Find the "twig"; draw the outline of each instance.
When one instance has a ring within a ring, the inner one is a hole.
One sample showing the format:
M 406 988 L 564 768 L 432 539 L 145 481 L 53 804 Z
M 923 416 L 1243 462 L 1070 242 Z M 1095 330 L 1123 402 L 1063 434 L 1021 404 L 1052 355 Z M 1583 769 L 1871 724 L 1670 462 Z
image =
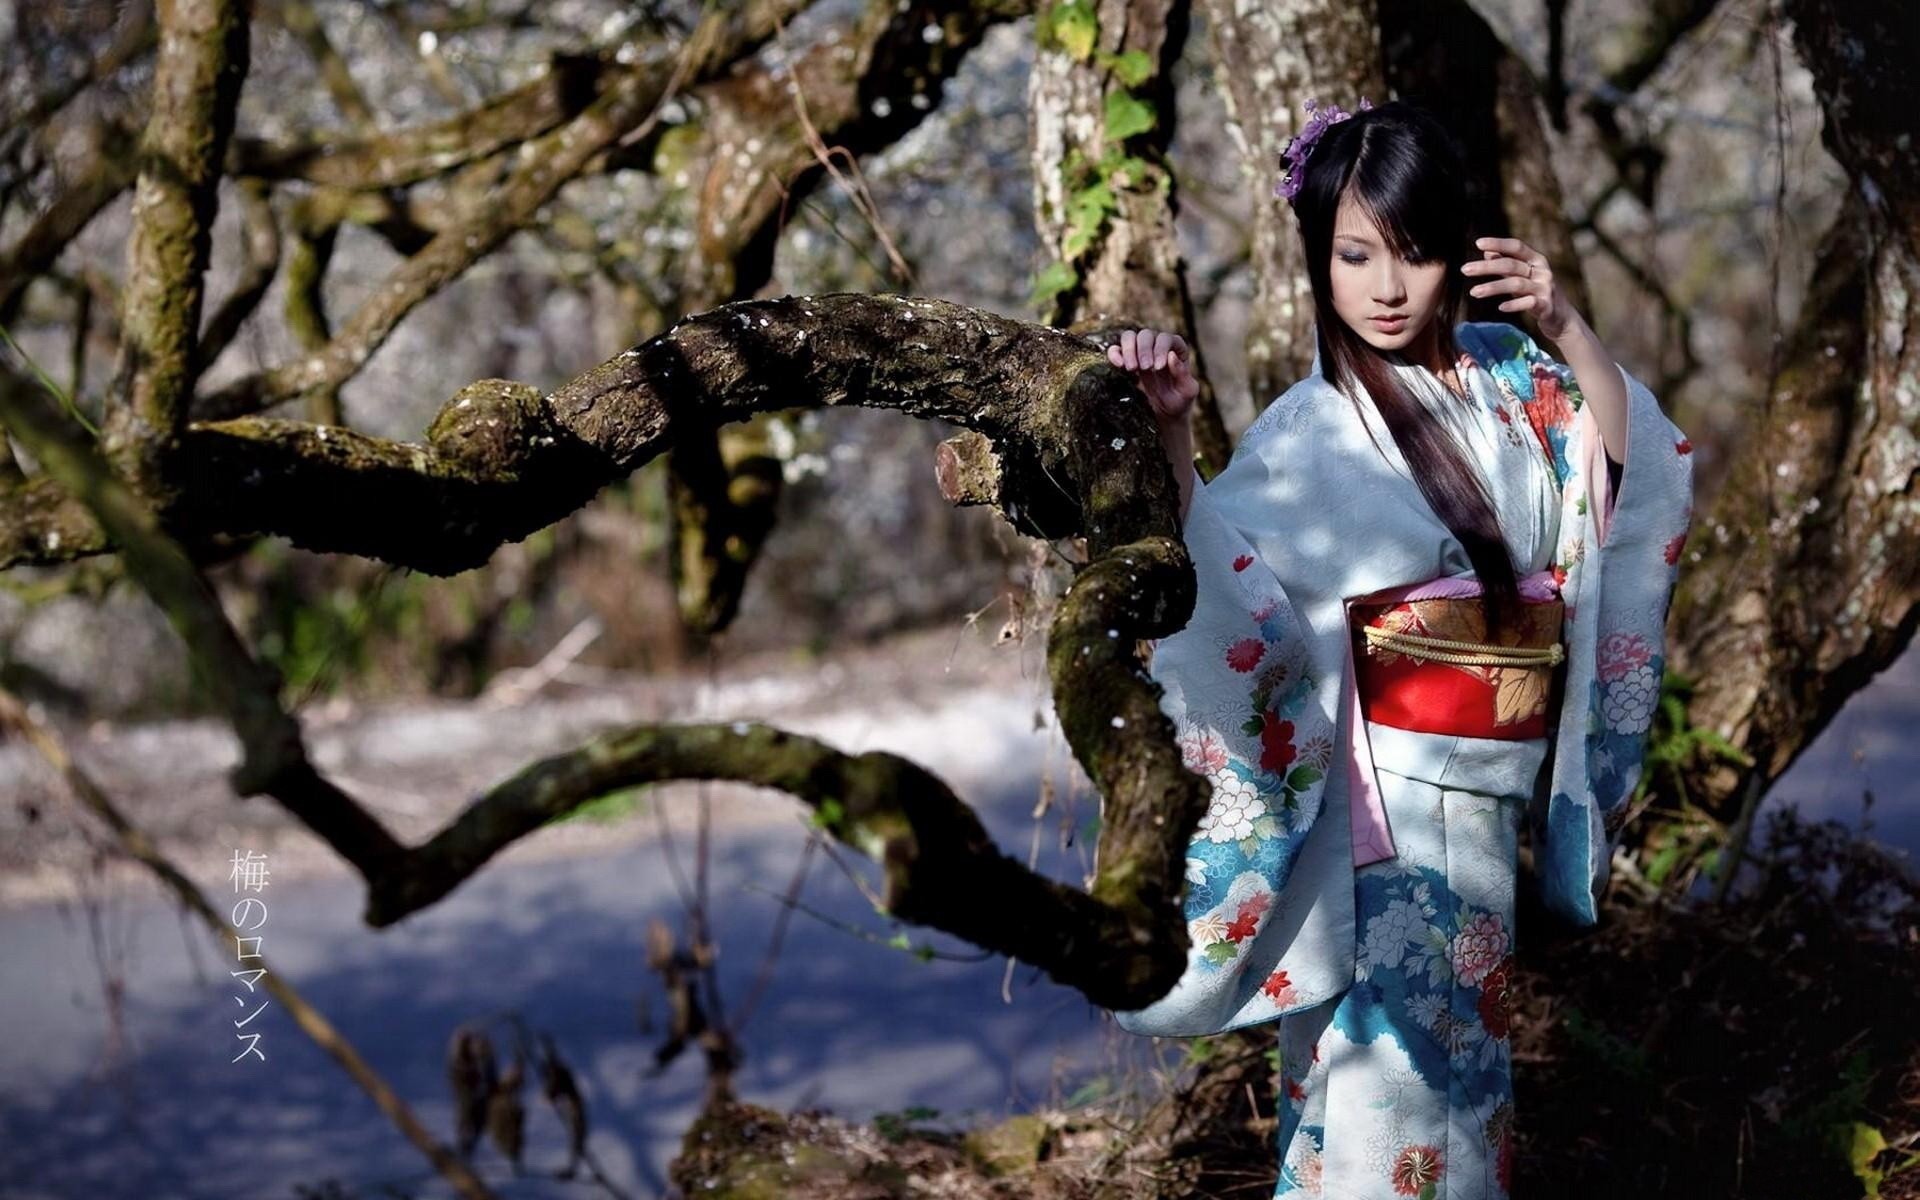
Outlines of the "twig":
M 0 724 L 15 727 L 62 777 L 74 797 L 110 827 L 128 855 L 144 864 L 238 956 L 243 948 L 239 933 L 215 911 L 200 889 L 165 857 L 145 831 L 130 823 L 100 788 L 73 761 L 56 735 L 35 720 L 11 692 L 0 686 Z M 461 1195 L 477 1200 L 490 1200 L 494 1195 L 459 1156 L 439 1142 L 398 1095 L 331 1023 L 287 982 L 279 971 L 267 969 L 265 957 L 253 955 L 262 965 L 262 984 L 321 1049 L 334 1059 Z

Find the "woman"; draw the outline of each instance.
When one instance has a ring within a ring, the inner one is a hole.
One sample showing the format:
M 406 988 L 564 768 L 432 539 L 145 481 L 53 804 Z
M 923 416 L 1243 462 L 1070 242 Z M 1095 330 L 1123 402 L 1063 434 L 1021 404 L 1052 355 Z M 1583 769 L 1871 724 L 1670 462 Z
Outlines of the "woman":
M 1317 352 L 1313 372 L 1261 413 L 1215 480 L 1195 483 L 1187 416 L 1197 389 L 1179 336 L 1151 330 L 1123 333 L 1108 359 L 1135 374 L 1156 415 L 1181 493 L 1183 529 L 1200 588 L 1189 625 L 1154 644 L 1151 670 L 1188 766 L 1210 778 L 1213 800 L 1188 851 L 1189 968 L 1167 997 L 1115 1019 L 1132 1033 L 1191 1037 L 1277 1019 L 1281 1046 L 1278 1196 L 1504 1198 L 1511 1183 L 1514 1111 L 1508 1036 L 1518 824 L 1528 813 L 1546 905 L 1577 924 L 1593 924 L 1624 802 L 1637 779 L 1663 667 L 1664 621 L 1691 511 L 1691 447 L 1644 386 L 1617 366 L 1532 248 L 1513 238 L 1469 238 L 1458 148 L 1431 116 L 1405 103 L 1313 110 L 1275 191 L 1295 208 L 1314 294 Z M 1499 311 L 1530 314 L 1558 361 L 1512 324 L 1460 322 L 1467 295 L 1500 298 Z

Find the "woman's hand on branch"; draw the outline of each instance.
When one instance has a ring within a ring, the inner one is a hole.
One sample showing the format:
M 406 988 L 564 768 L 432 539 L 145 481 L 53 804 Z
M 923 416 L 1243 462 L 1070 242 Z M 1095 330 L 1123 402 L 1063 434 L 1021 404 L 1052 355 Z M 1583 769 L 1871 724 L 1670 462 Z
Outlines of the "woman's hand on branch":
M 1178 334 L 1148 329 L 1123 331 L 1117 344 L 1108 346 L 1107 353 L 1110 362 L 1134 373 L 1151 406 L 1156 422 L 1162 427 L 1184 425 L 1199 393 L 1199 384 L 1188 364 L 1190 351 L 1187 343 Z

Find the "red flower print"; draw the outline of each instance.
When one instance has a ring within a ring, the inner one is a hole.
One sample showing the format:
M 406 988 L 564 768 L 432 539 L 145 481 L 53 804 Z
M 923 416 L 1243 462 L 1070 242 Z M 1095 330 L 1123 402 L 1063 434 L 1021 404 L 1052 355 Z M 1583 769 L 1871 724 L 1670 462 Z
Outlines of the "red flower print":
M 1235 572 L 1242 572 L 1254 561 L 1253 557 L 1249 555 L 1240 555 L 1235 558 L 1232 565 Z
M 1551 565 L 1551 571 L 1557 587 L 1563 587 L 1567 577 L 1567 570 L 1558 563 Z M 1573 619 L 1570 609 L 1567 615 L 1568 620 Z
M 1271 902 L 1270 894 L 1262 892 L 1250 896 L 1241 902 L 1235 918 L 1228 926 L 1226 935 L 1227 939 L 1237 943 L 1252 935 L 1256 930 L 1259 915 L 1267 910 Z
M 1284 1005 L 1293 1001 L 1296 997 L 1286 970 L 1275 970 L 1262 985 L 1263 992 L 1278 1005 Z
M 1284 773 L 1296 758 L 1297 751 L 1292 742 L 1295 731 L 1294 723 L 1290 721 L 1278 721 L 1271 712 L 1262 713 L 1262 729 L 1260 735 L 1262 750 L 1259 766 L 1262 770 Z
M 1675 443 L 1676 452 L 1681 455 L 1691 454 L 1692 449 L 1690 439 L 1684 438 Z
M 1203 774 L 1212 774 L 1227 766 L 1227 752 L 1219 739 L 1209 732 L 1202 732 L 1196 737 L 1186 737 L 1179 742 L 1185 767 Z
M 1552 428 L 1566 428 L 1573 418 L 1573 411 L 1560 376 L 1546 366 L 1537 364 L 1532 369 L 1534 400 L 1525 405 L 1526 414 L 1540 444 L 1551 456 L 1551 442 L 1546 431 Z
M 1681 550 L 1688 535 L 1688 531 L 1684 530 L 1665 545 L 1665 561 L 1670 565 L 1676 564 Z
M 1652 651 L 1645 638 L 1638 634 L 1615 632 L 1602 639 L 1597 649 L 1599 677 L 1604 681 L 1616 682 L 1650 663 Z
M 1430 1144 L 1417 1144 L 1403 1147 L 1396 1156 L 1390 1173 L 1395 1191 L 1403 1195 L 1417 1196 L 1428 1184 L 1437 1182 L 1444 1170 L 1444 1160 L 1440 1147 Z
M 1495 414 L 1502 422 L 1510 425 L 1512 420 L 1511 416 L 1504 405 L 1495 408 Z
M 1499 1040 L 1508 1038 L 1510 1030 L 1510 981 L 1512 956 L 1508 955 L 1483 979 L 1481 996 L 1478 1001 L 1479 1016 L 1491 1035 Z
M 1282 1076 L 1285 1093 L 1289 1100 L 1304 1102 L 1306 1098 L 1306 1093 L 1299 1083 L 1291 1078 Z
M 1243 673 L 1250 672 L 1258 665 L 1265 653 L 1265 644 L 1257 638 L 1245 638 L 1233 644 L 1227 651 L 1226 662 L 1235 671 Z

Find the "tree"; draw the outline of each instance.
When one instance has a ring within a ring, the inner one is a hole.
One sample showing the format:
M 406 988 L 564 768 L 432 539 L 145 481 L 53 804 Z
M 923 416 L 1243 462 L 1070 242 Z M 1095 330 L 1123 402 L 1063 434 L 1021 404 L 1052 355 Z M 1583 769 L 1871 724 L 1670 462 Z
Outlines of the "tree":
M 1017 0 L 927 6 L 874 0 L 841 38 L 775 70 L 752 58 L 807 0 L 710 5 L 684 21 L 654 10 L 590 53 L 557 56 L 542 75 L 447 120 L 386 130 L 305 4 L 168 0 L 129 7 L 96 60 L 28 101 L 25 114 L 52 113 L 149 53 L 154 77 L 145 119 L 102 117 L 85 166 L 0 254 L 0 320 L 11 319 L 94 212 L 131 186 L 135 213 L 103 429 L 54 410 L 19 369 L 0 374 L 0 416 L 33 470 L 0 438 L 0 565 L 56 565 L 111 552 L 166 611 L 245 748 L 234 790 L 274 797 L 363 876 L 376 929 L 436 902 L 516 838 L 614 788 L 669 778 L 735 779 L 783 789 L 814 807 L 821 827 L 884 866 L 888 912 L 1034 964 L 1106 1008 L 1136 1008 L 1163 993 L 1184 967 L 1183 852 L 1207 795 L 1179 758 L 1136 645 L 1184 626 L 1194 588 L 1154 427 L 1102 353 L 1106 337 L 1141 324 L 1192 330 L 1193 307 L 1173 230 L 1171 71 L 1195 13 L 1204 18 L 1250 185 L 1265 183 L 1305 96 L 1409 93 L 1446 107 L 1469 138 L 1484 221 L 1572 255 L 1573 233 L 1543 141 L 1565 81 L 1538 82 L 1465 3 L 1223 5 L 1074 0 L 1040 6 L 1031 93 L 1036 222 L 1057 261 L 1039 280 L 1046 320 L 1032 324 L 933 299 L 847 293 L 759 298 L 787 206 L 840 168 L 899 140 L 933 104 L 876 105 L 874 95 L 932 97 L 988 27 L 1029 13 Z M 308 760 L 275 678 L 223 617 L 203 568 L 260 536 L 449 575 L 561 519 L 654 457 L 671 456 L 682 616 L 699 632 L 725 628 L 771 520 L 779 479 L 753 422 L 772 411 L 845 405 L 886 408 L 959 426 L 937 464 L 949 500 L 992 505 L 1013 528 L 1036 539 L 1084 538 L 1088 557 L 1050 620 L 1048 666 L 1067 741 L 1104 798 L 1097 876 L 1085 893 L 1037 876 L 998 850 L 960 796 L 919 766 L 888 754 L 852 755 L 765 725 L 638 725 L 524 768 L 422 845 L 406 846 Z M 1782 350 L 1763 418 L 1700 530 L 1673 620 L 1674 662 L 1703 681 L 1688 713 L 1752 761 L 1683 765 L 1690 788 L 1724 819 L 1746 810 L 1858 687 L 1906 646 L 1916 626 L 1914 304 L 1920 273 L 1920 184 L 1910 146 L 1919 28 L 1894 0 L 1825 7 L 1792 2 L 1795 43 L 1818 83 L 1827 143 L 1850 177 L 1848 205 L 1822 245 L 1805 314 Z M 477 379 L 448 400 L 418 443 L 378 437 L 342 426 L 337 392 L 417 305 L 548 214 L 565 184 L 595 171 L 697 163 L 707 182 L 688 211 L 699 249 L 635 344 L 550 392 L 506 379 Z M 276 22 L 308 47 L 345 126 L 276 140 L 234 137 L 254 19 Z M 1295 243 L 1275 206 L 1258 205 L 1249 237 L 1257 298 L 1249 358 L 1256 397 L 1304 371 L 1310 313 Z M 283 258 L 300 356 L 213 388 L 202 370 L 247 322 Z M 360 307 L 337 322 L 319 300 L 334 237 L 347 222 L 374 229 L 404 257 Z M 202 287 L 222 177 L 238 183 L 254 269 L 214 307 Z M 1657 12 L 1618 88 L 1631 89 L 1709 9 L 1699 4 Z M 1231 446 L 1213 396 L 1204 397 L 1201 448 L 1216 469 Z M 8 193 L 46 174 L 32 141 L 13 141 Z M 481 1188 L 423 1129 L 408 1133 L 469 1195 Z M 1621 186 L 1647 195 L 1648 156 L 1618 144 Z M 687 101 L 703 115 L 692 128 L 662 123 L 665 106 Z M 289 229 L 277 226 L 274 189 L 294 186 Z M 92 292 L 73 281 L 84 348 Z M 260 415 L 299 400 L 311 419 Z

